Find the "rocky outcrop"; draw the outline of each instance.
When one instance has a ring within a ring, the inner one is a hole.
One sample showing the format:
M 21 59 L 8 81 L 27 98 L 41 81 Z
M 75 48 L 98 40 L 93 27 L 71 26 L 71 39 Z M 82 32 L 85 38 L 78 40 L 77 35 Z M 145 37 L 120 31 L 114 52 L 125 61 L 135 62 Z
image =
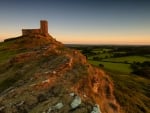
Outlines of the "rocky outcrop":
M 99 104 L 102 113 L 120 113 L 120 107 L 118 103 L 117 103 L 113 93 L 113 84 L 109 78 L 108 75 L 105 74 L 104 71 L 101 70 L 97 68 L 94 68 L 90 66 L 88 68 L 88 76 L 83 77 L 85 78 L 80 79 L 78 83 L 72 87 L 72 90 L 78 94 L 83 98 L 86 100 L 91 100 L 97 104 L 98 106 Z
M 75 113 L 121 113 L 119 104 L 117 103 L 113 93 L 113 84 L 108 75 L 106 75 L 104 71 L 92 66 L 86 61 L 86 57 L 82 55 L 79 51 L 69 49 L 65 47 L 50 36 L 45 37 L 42 35 L 34 35 L 27 38 L 25 36 L 15 39 L 10 47 L 8 46 L 6 50 L 10 48 L 10 50 L 26 50 L 15 55 L 11 58 L 2 66 L 1 70 L 1 76 L 6 77 L 2 79 L 3 81 L 1 85 L 5 86 L 1 89 L 0 98 L 0 112 L 9 113 L 25 113 L 29 112 L 34 113 L 70 113 L 70 112 Z
M 101 113 L 99 106 L 99 105 L 96 104 L 93 108 L 92 112 L 90 113 Z

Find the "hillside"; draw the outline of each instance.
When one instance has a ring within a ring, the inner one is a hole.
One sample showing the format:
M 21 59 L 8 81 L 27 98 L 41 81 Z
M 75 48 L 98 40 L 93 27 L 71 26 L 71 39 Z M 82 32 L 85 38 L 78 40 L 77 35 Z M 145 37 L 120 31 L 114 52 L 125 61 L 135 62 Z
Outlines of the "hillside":
M 113 45 L 115 46 L 107 45 L 100 45 L 98 46 L 94 45 L 88 46 L 90 45 L 75 45 L 77 46 L 71 45 L 70 48 L 73 48 L 81 51 L 87 58 L 89 62 L 90 63 L 95 66 L 103 69 L 109 76 L 113 81 L 114 85 L 114 93 L 117 100 L 121 107 L 125 113 L 150 113 L 150 78 L 149 80 L 150 72 L 150 64 L 149 60 L 150 46 L 135 46 Z
M 82 55 L 79 51 L 67 48 L 62 43 L 58 42 L 53 38 L 49 35 L 46 36 L 42 35 L 29 35 L 27 36 L 22 36 L 12 39 L 7 40 L 4 42 L 0 43 L 0 113 L 123 113 L 113 94 L 114 87 L 112 82 L 106 73 L 98 68 L 92 66 L 87 62 L 86 57 Z

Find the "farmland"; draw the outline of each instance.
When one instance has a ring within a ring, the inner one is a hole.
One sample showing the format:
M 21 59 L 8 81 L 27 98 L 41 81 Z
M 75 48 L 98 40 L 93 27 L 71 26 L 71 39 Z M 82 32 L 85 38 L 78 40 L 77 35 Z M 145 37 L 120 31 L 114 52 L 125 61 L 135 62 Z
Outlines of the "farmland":
M 133 69 L 131 69 L 129 64 L 117 63 L 107 62 L 97 61 L 89 60 L 89 64 L 90 63 L 96 66 L 99 66 L 99 64 L 105 65 L 104 66 L 106 70 L 115 71 L 121 73 L 129 74 L 132 70 Z
M 128 62 L 128 63 L 139 62 L 150 61 L 150 58 L 148 58 L 144 56 L 124 56 L 126 57 L 113 58 L 109 58 L 104 60 L 104 61 L 115 62 L 123 62 L 121 63 Z
M 86 56 L 87 56 L 87 60 L 93 65 L 103 67 L 103 69 L 107 70 L 108 71 L 113 71 L 118 72 L 124 74 L 128 74 L 132 73 L 133 69 L 132 71 L 131 65 L 134 63 L 137 63 L 150 62 L 150 46 L 75 46 L 77 47 L 72 47 L 79 50 Z

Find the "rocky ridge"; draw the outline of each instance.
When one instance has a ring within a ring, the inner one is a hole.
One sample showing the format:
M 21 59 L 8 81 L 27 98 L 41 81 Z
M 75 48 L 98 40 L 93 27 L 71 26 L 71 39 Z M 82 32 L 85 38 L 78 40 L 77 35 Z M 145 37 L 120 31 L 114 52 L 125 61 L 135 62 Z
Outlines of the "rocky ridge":
M 18 37 L 14 39 L 7 40 L 3 43 L 7 43 L 7 46 L 2 47 L 1 51 L 13 50 L 17 50 L 21 51 L 10 58 L 5 62 L 0 65 L 0 73 L 1 71 L 0 78 L 1 78 L 0 85 L 0 113 L 121 113 L 120 107 L 115 98 L 113 92 L 113 84 L 108 75 L 104 71 L 92 66 L 87 62 L 86 57 L 82 55 L 79 51 L 67 48 L 61 43 L 57 41 L 49 35 L 48 36 L 36 35 L 32 35 L 28 36 L 24 36 Z M 9 85 L 7 84 L 9 81 Z

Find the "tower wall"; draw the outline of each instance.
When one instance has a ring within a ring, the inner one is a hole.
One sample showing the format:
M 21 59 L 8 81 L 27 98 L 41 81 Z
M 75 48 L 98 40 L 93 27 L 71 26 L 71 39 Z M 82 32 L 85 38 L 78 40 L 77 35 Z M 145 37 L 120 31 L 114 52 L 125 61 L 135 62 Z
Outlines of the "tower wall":
M 41 34 L 41 30 L 39 29 L 22 29 L 22 35 L 25 36 L 23 35 L 28 35 Z
M 45 20 L 41 20 L 40 23 L 40 27 L 42 35 L 43 34 L 48 34 L 48 22 Z

